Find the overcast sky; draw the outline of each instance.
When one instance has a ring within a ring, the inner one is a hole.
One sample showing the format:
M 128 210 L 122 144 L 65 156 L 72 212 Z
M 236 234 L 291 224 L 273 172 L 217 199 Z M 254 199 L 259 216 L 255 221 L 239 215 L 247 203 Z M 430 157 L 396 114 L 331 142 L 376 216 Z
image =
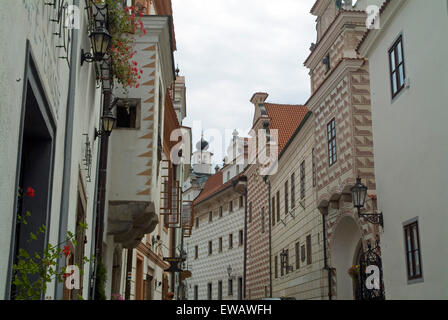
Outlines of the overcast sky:
M 276 103 L 297 104 L 304 104 L 310 95 L 310 84 L 308 70 L 302 65 L 309 53 L 310 44 L 316 41 L 315 18 L 309 12 L 316 0 L 172 0 L 177 46 L 175 58 L 180 70 L 180 75 L 185 76 L 187 89 L 187 116 L 183 125 L 193 127 L 193 147 L 200 138 L 201 129 L 196 121 L 201 121 L 207 139 L 207 129 L 218 129 L 224 138 L 225 130 L 238 129 L 241 135 L 246 135 L 252 124 L 253 106 L 249 101 L 253 93 L 260 91 L 269 93 L 268 101 Z M 213 161 L 221 165 L 224 153 L 219 150 L 217 138 L 210 146 L 215 154 Z M 227 143 L 232 136 L 228 133 L 225 139 Z

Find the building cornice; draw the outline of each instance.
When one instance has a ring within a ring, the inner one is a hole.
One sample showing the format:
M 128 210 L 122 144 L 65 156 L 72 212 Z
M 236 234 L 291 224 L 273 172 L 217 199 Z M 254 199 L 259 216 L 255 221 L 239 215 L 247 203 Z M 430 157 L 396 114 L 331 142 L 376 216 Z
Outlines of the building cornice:
M 169 88 L 175 79 L 175 72 L 173 50 L 171 23 L 172 19 L 172 16 L 150 15 L 142 16 L 142 21 L 147 32 L 145 36 L 137 40 L 137 43 L 143 43 L 148 42 L 148 44 L 157 43 L 160 51 L 160 59 L 163 77 L 164 87 Z
M 349 28 L 358 27 L 363 27 L 365 30 L 365 25 L 366 13 L 363 11 L 355 11 L 341 10 L 338 14 L 335 19 L 324 34 L 320 40 L 316 45 L 313 50 L 303 64 L 312 71 L 321 61 L 331 47 L 342 32 Z

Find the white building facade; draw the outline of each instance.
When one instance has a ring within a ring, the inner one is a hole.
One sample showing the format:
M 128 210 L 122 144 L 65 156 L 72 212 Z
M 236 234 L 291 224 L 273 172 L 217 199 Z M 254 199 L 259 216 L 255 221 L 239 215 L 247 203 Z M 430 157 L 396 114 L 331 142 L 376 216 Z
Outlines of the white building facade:
M 185 248 L 187 252 L 187 261 L 186 265 L 192 276 L 187 281 L 187 300 L 242 300 L 244 287 L 243 283 L 244 271 L 244 247 L 245 241 L 244 228 L 246 200 L 244 195 L 245 181 L 241 174 L 235 175 L 237 165 L 244 168 L 244 152 L 237 156 L 233 156 L 224 167 L 209 178 L 205 184 L 202 191 L 193 203 L 194 209 L 194 223 L 191 237 L 185 239 Z M 230 149 L 238 145 L 244 148 L 244 144 L 238 142 L 245 141 L 234 135 L 234 139 Z
M 447 125 L 448 75 L 446 30 L 448 30 L 448 2 L 443 0 L 424 1 L 412 0 L 384 1 L 380 17 L 380 29 L 369 31 L 358 51 L 369 59 L 375 165 L 378 200 L 378 210 L 384 214 L 384 232 L 381 236 L 385 289 L 387 299 L 448 299 L 448 274 L 443 266 L 448 253 L 447 245 L 448 241 L 446 230 L 448 226 L 445 200 L 448 195 L 446 187 L 447 173 L 443 169 L 448 162 Z
M 31 253 L 41 253 L 48 244 L 70 245 L 71 254 L 59 261 L 58 270 L 81 259 L 85 256 L 91 258 L 93 254 L 96 173 L 99 141 L 94 139 L 95 128 L 99 128 L 102 96 L 93 64 L 85 63 L 81 67 L 80 58 L 81 49 L 90 52 L 91 45 L 88 35 L 88 18 L 84 0 L 56 1 L 54 6 L 43 0 L 25 0 L 21 1 L 1 1 L 0 6 L 0 39 L 3 44 L 0 49 L 0 97 L 2 101 L 0 108 L 0 173 L 2 177 L 0 184 L 0 209 L 3 213 L 0 218 L 0 298 L 14 299 L 12 264 L 17 263 L 17 249 L 22 248 Z M 41 299 L 76 299 L 81 295 L 85 300 L 89 297 L 91 266 L 89 262 L 83 266 L 84 275 L 81 280 L 81 288 L 68 293 L 62 284 L 52 281 Z M 36 195 L 31 199 L 25 198 L 21 202 L 17 196 L 18 189 L 32 187 Z M 32 244 L 25 244 L 31 231 L 35 233 L 42 224 L 48 229 Z M 77 233 L 83 238 L 76 246 L 65 241 L 68 232 Z M 31 212 L 27 225 L 17 223 L 19 215 L 23 216 L 25 210 Z M 84 233 L 77 228 L 79 222 L 87 223 L 88 229 Z M 74 24 L 66 24 L 66 18 L 72 14 Z

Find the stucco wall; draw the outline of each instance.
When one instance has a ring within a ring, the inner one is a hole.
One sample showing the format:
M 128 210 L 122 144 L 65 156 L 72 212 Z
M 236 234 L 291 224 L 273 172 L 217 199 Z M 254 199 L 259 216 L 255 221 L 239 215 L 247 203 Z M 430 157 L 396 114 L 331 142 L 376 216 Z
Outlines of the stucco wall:
M 448 3 L 444 0 L 422 1 L 408 0 L 393 18 L 390 23 L 382 24 L 382 35 L 377 39 L 370 56 L 374 149 L 375 147 L 375 169 L 379 206 L 379 210 L 383 211 L 385 228 L 382 237 L 382 248 L 386 295 L 388 299 L 448 299 L 448 274 L 444 266 L 448 255 L 446 229 L 448 225 L 445 200 L 448 196 L 446 186 L 447 176 L 445 168 L 448 161 L 447 127 L 448 111 L 447 107 L 448 95 L 448 65 L 446 61 L 448 50 L 445 33 L 448 28 Z M 403 222 L 418 216 L 419 221 L 423 276 L 423 282 L 408 285 L 406 269 Z M 392 101 L 389 73 L 388 50 L 400 34 L 402 34 L 406 75 L 410 80 L 410 88 L 406 89 Z

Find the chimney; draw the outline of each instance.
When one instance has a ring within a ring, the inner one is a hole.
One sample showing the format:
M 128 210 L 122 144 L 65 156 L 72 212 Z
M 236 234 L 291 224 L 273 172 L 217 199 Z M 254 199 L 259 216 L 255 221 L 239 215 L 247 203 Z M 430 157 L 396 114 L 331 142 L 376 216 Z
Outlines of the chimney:
M 261 92 L 256 92 L 252 97 L 250 101 L 252 103 L 255 105 L 262 103 L 264 103 L 269 95 L 269 94 Z

